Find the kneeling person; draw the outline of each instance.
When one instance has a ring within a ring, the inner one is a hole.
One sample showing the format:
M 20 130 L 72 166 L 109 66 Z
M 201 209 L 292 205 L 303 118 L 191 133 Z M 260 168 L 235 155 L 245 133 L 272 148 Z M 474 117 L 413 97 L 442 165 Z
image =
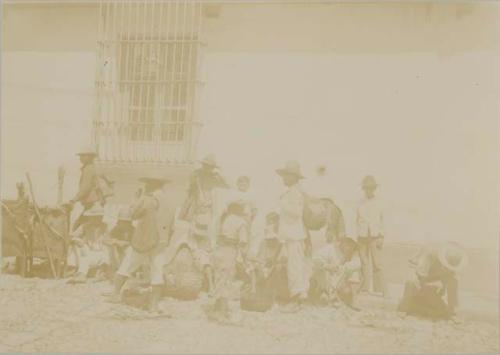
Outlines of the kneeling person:
M 342 238 L 338 245 L 330 239 L 327 244 L 314 255 L 313 260 L 314 270 L 312 278 L 314 289 L 321 298 L 326 301 L 340 301 L 353 308 L 354 308 L 354 299 L 356 292 L 359 287 L 359 273 L 361 269 L 361 261 L 357 254 L 358 248 L 357 244 L 352 238 Z
M 456 308 L 458 305 L 458 286 L 457 273 L 463 269 L 467 264 L 468 260 L 467 255 L 463 249 L 456 243 L 449 242 L 438 247 L 432 247 L 422 248 L 417 255 L 410 260 L 410 264 L 415 265 L 415 274 L 413 280 L 406 282 L 403 296 L 398 307 L 398 311 L 411 315 L 420 316 L 435 319 L 446 319 L 457 320 L 456 315 Z M 443 299 L 446 294 L 446 301 Z
M 90 268 L 102 268 L 104 272 L 109 266 L 109 258 L 103 243 L 107 228 L 106 224 L 103 221 L 103 211 L 101 207 L 95 205 L 83 213 L 79 226 L 73 234 L 70 244 L 70 250 L 68 254 L 68 266 L 74 266 L 78 269 L 76 275 L 67 282 L 70 283 L 82 283 L 86 282 Z

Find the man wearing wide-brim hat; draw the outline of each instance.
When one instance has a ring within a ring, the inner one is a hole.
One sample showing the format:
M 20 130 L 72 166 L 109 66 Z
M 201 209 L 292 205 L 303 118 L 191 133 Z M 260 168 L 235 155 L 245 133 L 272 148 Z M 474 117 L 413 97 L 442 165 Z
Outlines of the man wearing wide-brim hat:
M 192 251 L 195 255 L 197 267 L 204 273 L 210 290 L 212 288 L 213 280 L 211 261 L 211 255 L 213 247 L 215 243 L 216 231 L 218 230 L 220 210 L 218 199 L 217 189 L 230 187 L 218 171 L 218 167 L 214 154 L 209 154 L 199 161 L 201 165 L 198 169 L 194 170 L 190 177 L 187 196 L 179 212 L 178 218 L 190 224 L 189 243 L 192 247 Z M 175 245 L 180 245 L 178 239 L 184 237 L 184 233 L 175 233 L 172 238 Z
M 286 254 L 287 260 L 287 269 L 288 287 L 290 302 L 283 310 L 290 312 L 294 312 L 299 310 L 308 293 L 309 287 L 309 273 L 306 257 L 307 232 L 303 222 L 304 195 L 299 186 L 299 183 L 304 177 L 301 172 L 299 163 L 295 161 L 288 161 L 285 166 L 276 170 L 287 190 L 280 198 L 278 211 L 279 219 L 278 238 L 283 244 L 283 248 Z
M 415 269 L 415 274 L 413 279 L 405 284 L 405 289 L 403 297 L 398 307 L 398 311 L 408 314 L 427 317 L 435 319 L 450 319 L 456 321 L 456 308 L 458 305 L 458 283 L 457 274 L 465 268 L 468 264 L 468 259 L 466 251 L 456 242 L 447 242 L 440 245 L 434 246 L 423 247 L 415 256 L 410 259 L 410 263 Z M 446 295 L 446 301 L 442 298 Z
M 79 150 L 77 154 L 79 156 L 81 163 L 81 172 L 77 194 L 66 204 L 72 207 L 74 204 L 79 202 L 83 207 L 83 213 L 78 217 L 73 226 L 73 230 L 76 230 L 82 222 L 82 217 L 86 211 L 92 207 L 96 203 L 101 201 L 98 184 L 98 177 L 94 163 L 97 156 L 95 148 L 90 145 L 86 145 Z
M 150 307 L 151 311 L 158 311 L 158 304 L 161 294 L 161 290 L 164 283 L 163 271 L 164 261 L 163 251 L 160 242 L 165 232 L 165 226 L 162 222 L 165 217 L 163 213 L 165 201 L 162 191 L 164 185 L 171 181 L 160 174 L 150 174 L 139 178 L 140 182 L 144 183 L 144 191 L 140 197 L 134 202 L 130 208 L 130 215 L 131 219 L 137 221 L 137 225 L 131 239 L 130 243 L 131 249 L 126 254 L 116 274 L 114 285 L 114 293 L 110 300 L 113 302 L 119 302 L 120 298 L 121 290 L 126 280 L 139 268 L 145 263 L 149 263 L 151 277 L 152 293 Z
M 358 202 L 356 220 L 357 234 L 357 238 L 362 265 L 363 283 L 361 287 L 363 291 L 369 291 L 369 287 L 373 276 L 373 291 L 387 297 L 388 295 L 382 259 L 382 251 L 384 240 L 384 210 L 383 205 L 379 198 L 375 195 L 378 185 L 375 179 L 372 175 L 367 175 L 362 180 L 361 185 L 364 195 L 362 199 Z M 372 274 L 369 273 L 371 268 Z

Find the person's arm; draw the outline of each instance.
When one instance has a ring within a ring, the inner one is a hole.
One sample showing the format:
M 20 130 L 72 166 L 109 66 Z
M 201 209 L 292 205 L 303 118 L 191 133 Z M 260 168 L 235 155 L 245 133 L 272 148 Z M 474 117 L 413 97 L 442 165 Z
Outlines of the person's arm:
M 134 220 L 140 219 L 144 214 L 146 211 L 146 201 L 144 197 L 139 199 L 134 203 L 132 205 L 130 208 L 131 214 L 131 219 Z
M 70 200 L 71 203 L 75 203 L 84 200 L 92 191 L 95 186 L 96 182 L 95 169 L 90 166 L 85 166 L 82 171 L 81 182 L 79 186 L 79 190 L 75 196 Z
M 379 220 L 379 229 L 378 238 L 376 244 L 376 246 L 381 249 L 384 243 L 385 236 L 384 227 L 384 223 L 383 210 L 381 205 L 380 207 Z
M 361 229 L 361 220 L 360 207 L 359 204 L 356 208 L 356 228 L 357 236 L 359 237 L 363 237 Z

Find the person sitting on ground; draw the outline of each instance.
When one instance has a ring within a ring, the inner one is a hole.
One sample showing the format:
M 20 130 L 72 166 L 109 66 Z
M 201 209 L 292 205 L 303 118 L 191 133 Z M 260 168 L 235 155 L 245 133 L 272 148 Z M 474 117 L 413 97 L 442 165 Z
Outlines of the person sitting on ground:
M 453 321 L 458 321 L 456 314 L 456 308 L 458 305 L 458 286 L 457 273 L 465 268 L 468 262 L 468 258 L 466 253 L 462 247 L 456 242 L 448 242 L 439 246 L 424 247 L 410 260 L 410 264 L 415 267 L 415 273 L 411 281 L 406 282 L 403 296 L 398 307 L 398 311 L 410 315 L 421 316 L 426 318 L 437 319 L 449 319 Z M 447 301 L 442 298 L 446 295 Z
M 244 212 L 244 205 L 243 201 L 238 201 L 230 204 L 225 214 L 221 219 L 221 231 L 217 239 L 217 244 L 214 255 L 214 284 L 213 295 L 215 299 L 215 303 L 212 309 L 212 315 L 218 319 L 230 319 L 230 311 L 228 301 L 234 294 L 235 285 L 234 284 L 239 256 L 245 257 L 248 241 L 248 227 Z
M 124 257 L 127 249 L 130 244 L 131 239 L 134 232 L 134 228 L 131 217 L 130 208 L 126 207 L 122 207 L 119 212 L 116 224 L 106 236 L 104 243 L 108 248 L 110 256 L 110 262 L 113 272 L 116 272 Z
M 312 293 L 320 297 L 322 301 L 331 302 L 341 302 L 352 308 L 357 309 L 354 305 L 354 298 L 359 288 L 359 273 L 361 269 L 361 263 L 358 253 L 358 247 L 356 242 L 351 238 L 346 237 L 341 239 L 337 246 L 332 239 L 328 240 L 327 244 L 317 251 L 313 257 L 313 274 L 311 283 Z
M 163 269 L 164 263 L 164 256 L 160 247 L 160 239 L 163 232 L 161 227 L 160 217 L 158 211 L 162 210 L 162 204 L 164 200 L 162 192 L 164 186 L 169 180 L 159 176 L 150 175 L 139 179 L 144 185 L 144 192 L 135 202 L 131 207 L 131 220 L 137 220 L 137 225 L 131 240 L 131 246 L 127 251 L 123 260 L 116 274 L 114 282 L 114 291 L 112 295 L 108 300 L 113 303 L 117 303 L 121 302 L 121 291 L 127 279 L 142 266 L 145 262 L 149 263 L 151 279 L 152 291 L 150 302 L 150 311 L 155 312 L 159 312 L 159 302 L 164 281 Z
M 71 239 L 67 265 L 77 267 L 77 274 L 69 280 L 68 283 L 82 283 L 86 282 L 90 268 L 99 268 L 97 276 L 100 280 L 109 270 L 109 258 L 107 253 L 103 244 L 104 238 L 107 231 L 107 227 L 103 220 L 104 211 L 100 206 L 95 205 L 90 209 L 85 211 L 82 217 L 82 223 L 73 234 Z

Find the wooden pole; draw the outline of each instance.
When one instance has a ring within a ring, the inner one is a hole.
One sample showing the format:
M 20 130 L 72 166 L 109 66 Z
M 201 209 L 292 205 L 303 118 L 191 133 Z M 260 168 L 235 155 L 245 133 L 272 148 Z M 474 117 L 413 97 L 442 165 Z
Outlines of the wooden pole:
M 44 247 L 46 252 L 48 256 L 52 274 L 54 278 L 57 278 L 57 274 L 55 268 L 54 263 L 50 249 L 47 243 L 46 232 L 42 225 L 42 218 L 35 199 L 33 187 L 31 179 L 29 173 L 26 173 L 26 175 L 29 187 L 30 192 L 35 213 L 38 219 L 41 226 L 42 242 L 43 240 Z
M 64 197 L 64 184 L 65 170 L 64 166 L 60 166 L 58 169 L 58 187 L 57 204 L 60 205 L 63 203 Z

